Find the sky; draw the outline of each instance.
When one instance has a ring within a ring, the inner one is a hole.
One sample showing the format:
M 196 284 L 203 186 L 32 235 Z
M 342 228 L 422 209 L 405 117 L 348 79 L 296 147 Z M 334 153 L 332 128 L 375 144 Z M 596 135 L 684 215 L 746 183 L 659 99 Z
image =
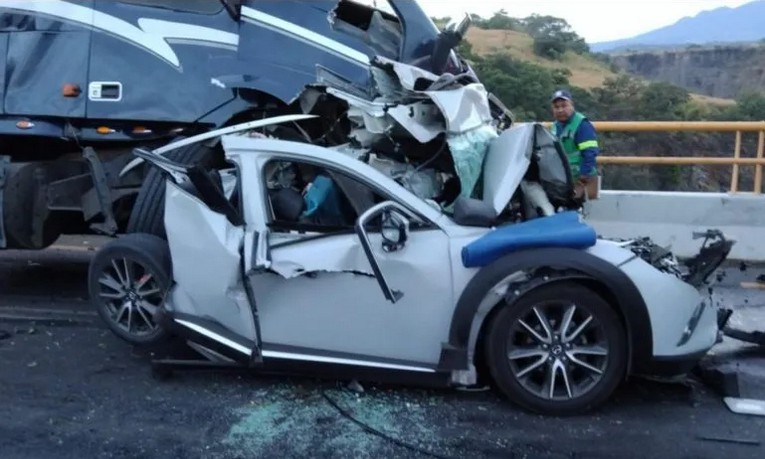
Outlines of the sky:
M 483 17 L 490 17 L 494 12 L 504 9 L 510 17 L 522 18 L 535 13 L 563 18 L 569 23 L 574 31 L 589 43 L 594 43 L 630 37 L 675 23 L 684 17 L 693 16 L 702 11 L 725 6 L 734 7 L 753 1 L 751 0 L 475 0 L 471 1 L 459 0 L 417 0 L 430 17 L 461 17 L 465 12 L 477 14 Z

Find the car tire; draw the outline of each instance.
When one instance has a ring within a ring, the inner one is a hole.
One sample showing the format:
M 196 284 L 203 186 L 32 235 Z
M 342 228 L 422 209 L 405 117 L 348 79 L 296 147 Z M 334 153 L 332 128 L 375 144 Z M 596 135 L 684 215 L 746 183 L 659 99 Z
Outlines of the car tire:
M 126 229 L 126 233 L 140 233 L 154 235 L 166 240 L 166 233 L 164 223 L 164 207 L 165 187 L 164 176 L 157 167 L 149 167 L 146 177 L 137 196 L 130 215 Z M 180 164 L 199 164 L 204 168 L 210 168 L 215 158 L 214 149 L 203 144 L 197 143 L 165 153 L 167 158 Z
M 90 263 L 88 275 L 88 286 L 90 299 L 101 318 L 113 333 L 125 341 L 138 346 L 152 346 L 165 343 L 170 336 L 157 322 L 155 315 L 163 305 L 167 290 L 172 283 L 172 266 L 169 248 L 167 242 L 157 236 L 138 233 L 125 235 L 106 244 L 98 251 Z
M 502 307 L 489 325 L 485 347 L 485 357 L 494 383 L 507 398 L 523 408 L 540 414 L 561 416 L 579 414 L 595 409 L 609 398 L 624 378 L 628 353 L 627 338 L 623 324 L 613 307 L 596 292 L 581 284 L 565 281 L 542 286 L 523 295 L 516 301 Z M 551 326 L 543 327 L 543 320 Z M 567 323 L 567 315 L 573 312 Z

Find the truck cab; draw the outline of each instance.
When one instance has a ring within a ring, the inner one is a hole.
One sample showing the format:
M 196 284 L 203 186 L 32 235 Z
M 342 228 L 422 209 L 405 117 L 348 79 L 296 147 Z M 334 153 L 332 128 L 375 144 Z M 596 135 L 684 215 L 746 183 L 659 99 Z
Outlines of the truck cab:
M 0 48 L 7 50 L 0 71 L 4 83 L 2 111 L 3 118 L 52 117 L 56 121 L 71 120 L 114 121 L 183 124 L 209 120 L 214 126 L 224 123 L 238 90 L 251 91 L 289 106 L 305 86 L 323 78 L 339 78 L 365 92 L 370 80 L 369 59 L 378 55 L 401 62 L 426 61 L 440 32 L 414 0 L 162 0 L 11 0 L 0 5 Z M 86 129 L 82 138 L 118 140 L 124 132 L 97 133 Z M 13 124 L 0 133 L 18 132 Z M 30 128 L 23 135 L 44 135 Z
M 412 64 L 434 73 L 471 71 L 450 49 L 433 67 L 442 34 L 415 0 L 5 0 L 0 5 L 0 83 L 0 141 L 4 147 L 0 157 L 0 248 L 40 249 L 49 245 L 61 234 L 95 231 L 111 234 L 124 230 L 136 201 L 149 185 L 144 169 L 128 175 L 118 173 L 131 159 L 135 147 L 155 148 L 177 138 L 251 119 L 301 111 L 299 96 L 307 85 L 329 80 L 370 98 L 373 78 L 369 62 L 376 56 Z M 326 117 L 302 128 L 312 141 L 323 136 L 328 128 Z

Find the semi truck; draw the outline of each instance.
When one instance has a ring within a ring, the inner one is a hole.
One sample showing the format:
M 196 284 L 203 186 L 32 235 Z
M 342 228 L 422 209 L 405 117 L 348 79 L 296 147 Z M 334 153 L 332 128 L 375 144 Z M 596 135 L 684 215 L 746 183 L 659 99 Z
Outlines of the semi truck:
M 471 68 L 454 50 L 470 24 L 468 16 L 440 30 L 415 0 L 4 0 L 0 5 L 0 146 L 0 249 L 40 250 L 51 245 L 63 234 L 143 232 L 163 236 L 164 187 L 159 171 L 135 163 L 134 148 L 155 149 L 180 139 L 253 120 L 305 112 L 305 99 L 300 96 L 308 85 L 326 82 L 363 97 L 374 87 L 370 60 L 379 57 L 412 65 L 437 75 L 454 74 L 476 78 Z M 264 128 L 262 134 L 321 145 L 341 144 L 347 140 L 349 121 L 341 106 L 313 100 L 310 105 L 314 119 Z M 169 159 L 184 164 L 196 163 L 215 171 L 225 159 L 219 144 L 197 143 L 167 153 Z M 504 117 L 511 114 L 491 95 L 492 112 Z

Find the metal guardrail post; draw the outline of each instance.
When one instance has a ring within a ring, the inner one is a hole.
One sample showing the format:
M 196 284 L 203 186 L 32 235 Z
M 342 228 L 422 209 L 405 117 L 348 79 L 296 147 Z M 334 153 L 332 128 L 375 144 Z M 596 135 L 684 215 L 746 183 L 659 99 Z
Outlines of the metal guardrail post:
M 758 164 L 755 168 L 754 189 L 754 194 L 762 194 L 762 165 Z M 757 159 L 761 159 L 765 154 L 765 130 L 759 132 L 757 155 Z
M 735 193 L 738 191 L 739 173 L 739 165 L 734 162 L 732 170 L 730 192 Z M 734 155 L 734 159 L 737 160 L 740 158 L 742 135 L 741 131 L 736 131 L 735 144 Z

